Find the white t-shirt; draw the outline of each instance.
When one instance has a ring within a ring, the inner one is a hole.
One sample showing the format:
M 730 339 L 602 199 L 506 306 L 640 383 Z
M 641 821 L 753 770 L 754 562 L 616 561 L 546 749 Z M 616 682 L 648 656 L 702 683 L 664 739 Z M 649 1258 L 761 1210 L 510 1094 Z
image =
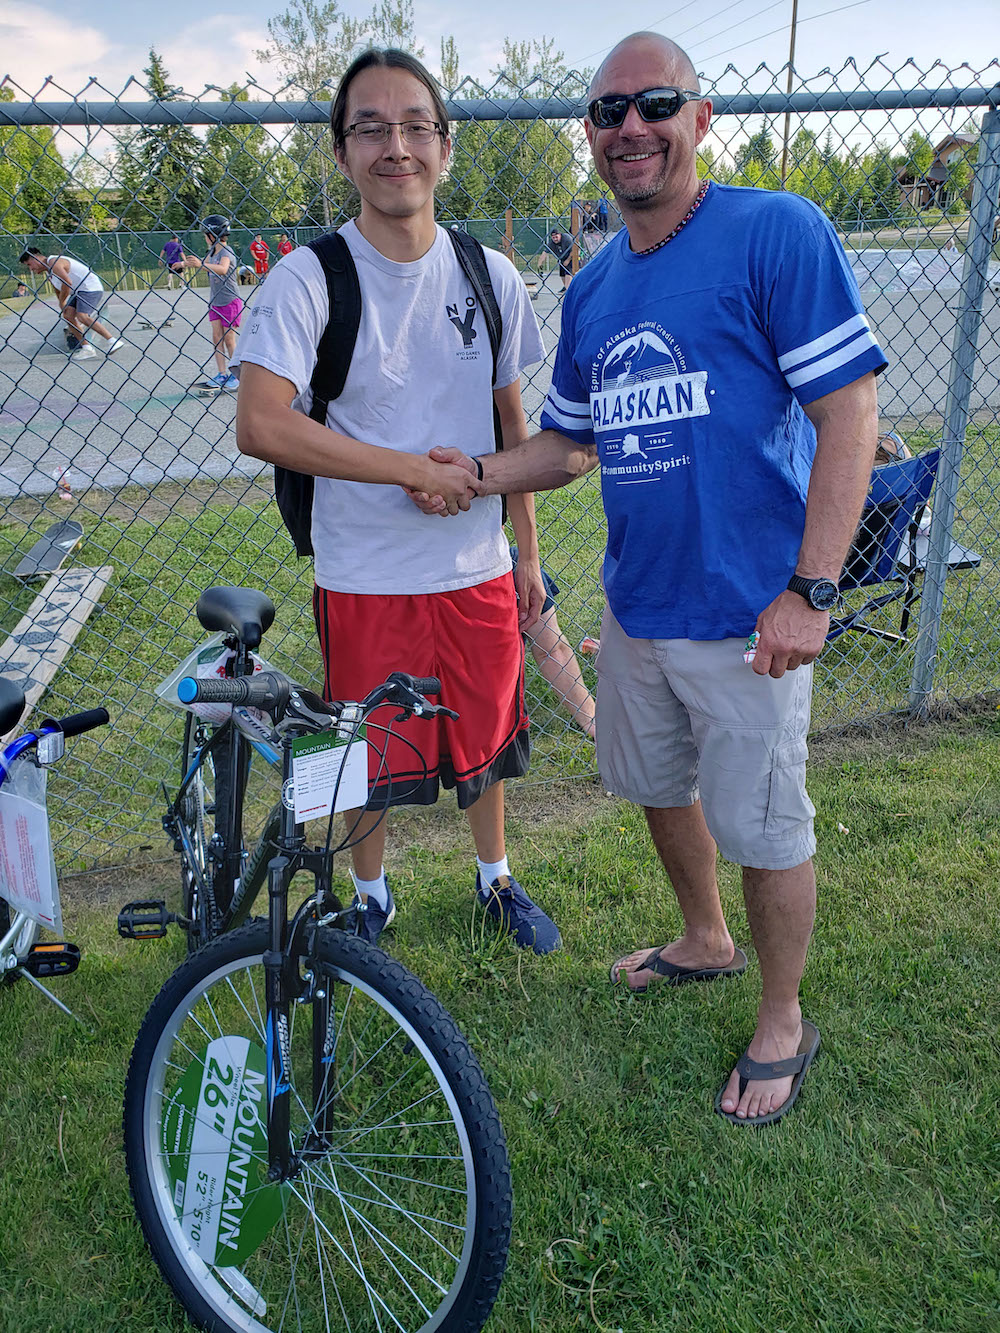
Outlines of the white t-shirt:
M 47 257 L 50 265 L 61 259 L 65 259 L 69 266 L 69 280 L 68 284 L 56 273 L 49 269 L 49 278 L 57 288 L 67 287 L 72 291 L 103 291 L 103 286 L 99 277 L 87 266 L 80 261 L 66 255 L 53 255 Z
M 471 455 L 491 453 L 495 446 L 492 409 L 492 355 L 485 321 L 444 229 L 440 228 L 429 252 L 414 263 L 393 263 L 370 245 L 351 221 L 340 230 L 357 265 L 362 295 L 362 316 L 344 392 L 329 405 L 327 426 L 362 442 L 421 455 L 435 445 L 456 446 Z M 316 583 L 324 589 L 361 594 L 420 594 L 472 587 L 500 576 L 512 567 L 502 529 L 500 497 L 476 500 L 468 512 L 452 517 L 424 516 L 399 487 L 320 478 L 316 479 L 312 523 Z M 258 364 L 295 385 L 294 409 L 308 415 L 312 398 L 309 385 L 330 307 L 321 263 L 309 247 L 299 247 L 276 265 L 245 316 L 232 369 L 238 374 L 241 360 Z M 527 290 L 512 264 L 498 252 L 484 251 L 504 324 L 495 383 L 502 389 L 517 380 L 524 368 L 541 360 L 545 353 Z

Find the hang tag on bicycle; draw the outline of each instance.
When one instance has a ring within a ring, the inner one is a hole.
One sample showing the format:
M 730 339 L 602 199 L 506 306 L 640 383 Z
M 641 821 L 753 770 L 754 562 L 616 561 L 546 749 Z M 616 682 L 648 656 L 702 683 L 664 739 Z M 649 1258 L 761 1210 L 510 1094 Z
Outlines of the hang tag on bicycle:
M 328 816 L 333 811 L 339 812 L 363 807 L 368 801 L 368 763 L 366 730 L 363 726 L 358 729 L 356 739 L 346 740 L 333 731 L 325 732 L 295 740 L 292 745 L 293 781 L 292 807 L 297 822 Z
M 14 760 L 0 793 L 0 894 L 17 911 L 23 912 L 34 921 L 59 935 L 63 930 L 60 897 L 53 856 L 46 802 L 46 770 L 36 766 L 28 756 Z

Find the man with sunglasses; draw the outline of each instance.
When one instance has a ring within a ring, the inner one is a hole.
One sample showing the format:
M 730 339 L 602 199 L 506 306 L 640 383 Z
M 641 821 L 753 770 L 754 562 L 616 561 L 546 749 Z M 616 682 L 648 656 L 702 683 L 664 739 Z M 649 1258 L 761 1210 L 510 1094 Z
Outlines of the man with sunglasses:
M 526 772 L 529 754 L 521 631 L 536 623 L 545 601 L 531 496 L 514 496 L 508 510 L 520 554 L 515 585 L 498 497 L 470 507 L 478 485 L 456 466 L 444 466 L 453 523 L 429 526 L 404 492 L 436 486 L 427 450 L 438 442 L 464 445 L 476 453 L 494 448 L 494 409 L 508 444 L 528 433 L 520 393 L 520 372 L 544 355 L 528 292 L 511 262 L 492 249 L 482 253 L 503 322 L 495 366 L 484 313 L 447 232 L 435 223 L 435 188 L 450 155 L 448 115 L 439 90 L 422 64 L 404 51 L 370 49 L 345 72 L 331 107 L 331 129 L 337 165 L 362 197 L 359 216 L 339 229 L 357 271 L 361 297 L 360 323 L 343 392 L 329 403 L 325 426 L 309 419 L 311 379 L 331 309 L 321 263 L 309 246 L 293 250 L 271 273 L 241 341 L 237 441 L 242 451 L 316 478 L 310 528 L 315 559 L 314 612 L 325 665 L 327 698 L 360 699 L 393 669 L 441 678 L 441 701 L 460 717 L 398 724 L 385 743 L 369 728 L 372 810 L 348 813 L 360 933 L 373 942 L 396 911 L 383 864 L 385 804 L 434 804 L 441 786 L 455 787 L 476 848 L 475 887 L 480 905 L 521 946 L 546 954 L 559 946 L 559 930 L 510 873 L 505 846 L 503 781 Z
M 697 148 L 709 130 L 712 108 L 684 51 L 658 34 L 638 33 L 615 46 L 595 76 L 585 127 L 598 173 L 611 188 L 626 226 L 575 279 L 563 303 L 560 341 L 540 435 L 517 450 L 470 463 L 490 493 L 557 487 L 600 462 L 608 530 L 597 714 L 598 762 L 606 788 L 644 806 L 653 840 L 676 894 L 685 926 L 680 940 L 627 955 L 612 966 L 612 980 L 634 992 L 738 974 L 747 966 L 725 923 L 716 879 L 716 851 L 743 867 L 744 896 L 764 984 L 757 1025 L 746 1053 L 720 1090 L 715 1109 L 736 1125 L 762 1125 L 778 1119 L 793 1103 L 819 1043 L 819 1032 L 800 1016 L 799 987 L 814 916 L 813 819 L 804 781 L 812 662 L 823 648 L 840 572 L 866 493 L 878 433 L 874 376 L 885 366 L 836 235 L 818 208 L 793 195 L 721 186 L 697 179 Z

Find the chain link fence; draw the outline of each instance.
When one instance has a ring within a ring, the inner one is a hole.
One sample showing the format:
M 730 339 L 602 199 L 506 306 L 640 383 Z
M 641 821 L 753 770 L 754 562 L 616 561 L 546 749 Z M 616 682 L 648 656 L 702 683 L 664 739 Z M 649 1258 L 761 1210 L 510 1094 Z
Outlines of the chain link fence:
M 32 98 L 8 79 L 0 90 L 0 636 L 0 671 L 26 686 L 47 679 L 38 710 L 55 714 L 106 703 L 114 728 L 77 742 L 57 778 L 64 801 L 57 856 L 65 867 L 110 863 L 161 845 L 157 838 L 162 782 L 172 783 L 180 719 L 156 700 L 154 687 L 203 636 L 192 612 L 200 590 L 215 583 L 242 582 L 268 590 L 279 610 L 265 656 L 305 681 L 321 677 L 310 610 L 311 568 L 296 559 L 273 502 L 269 469 L 237 453 L 232 394 L 197 395 L 190 386 L 215 372 L 204 285 L 167 271 L 162 247 L 175 236 L 190 254 L 204 252 L 197 219 L 215 211 L 231 217 L 249 305 L 257 280 L 250 244 L 259 235 L 276 263 L 281 237 L 299 246 L 355 212 L 350 187 L 336 171 L 326 129 L 329 93 L 301 103 L 257 87 L 155 100 L 133 86 L 117 95 L 93 83 L 75 96 L 51 85 Z M 816 667 L 815 727 L 830 729 L 997 690 L 1000 647 L 1000 328 L 998 67 L 891 71 L 877 62 L 808 78 L 763 67 L 745 79 L 729 67 L 713 93 L 715 120 L 701 151 L 701 174 L 732 184 L 791 190 L 812 198 L 834 221 L 854 268 L 871 323 L 891 363 L 880 383 L 880 411 L 889 453 L 924 455 L 932 466 L 921 474 L 875 491 L 852 567 L 848 614 L 871 596 L 884 602 L 832 642 Z M 529 421 L 537 427 L 559 331 L 562 282 L 549 240 L 554 228 L 572 236 L 571 268 L 587 263 L 622 225 L 592 170 L 582 129 L 583 93 L 578 79 L 539 98 L 535 87 L 514 98 L 463 87 L 451 98 L 453 161 L 438 191 L 440 219 L 509 254 L 531 292 L 548 355 L 523 382 Z M 555 583 L 564 646 L 598 632 L 604 526 L 597 478 L 537 499 L 543 562 Z M 528 664 L 536 781 L 592 773 L 593 751 L 567 698 L 571 667 L 552 644 Z M 78 260 L 97 273 L 104 288 L 98 318 L 123 345 L 111 356 L 100 332 L 74 353 L 51 284 L 18 265 L 28 246 Z M 78 521 L 83 534 L 55 582 L 14 577 L 18 563 L 53 523 Z M 64 610 L 40 609 L 40 594 L 62 586 Z M 594 687 L 591 665 L 583 658 L 583 684 Z

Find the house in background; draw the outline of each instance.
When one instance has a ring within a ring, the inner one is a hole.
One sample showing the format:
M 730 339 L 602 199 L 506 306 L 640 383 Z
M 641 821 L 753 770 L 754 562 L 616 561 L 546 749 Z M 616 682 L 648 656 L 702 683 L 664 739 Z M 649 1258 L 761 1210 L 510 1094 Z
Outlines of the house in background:
M 933 161 L 924 176 L 915 176 L 903 166 L 896 173 L 901 200 L 916 210 L 932 207 L 945 208 L 951 201 L 948 196 L 947 182 L 949 161 L 956 153 L 963 152 L 978 141 L 978 135 L 964 133 L 950 134 L 935 147 Z M 971 202 L 971 182 L 965 193 L 966 201 Z

